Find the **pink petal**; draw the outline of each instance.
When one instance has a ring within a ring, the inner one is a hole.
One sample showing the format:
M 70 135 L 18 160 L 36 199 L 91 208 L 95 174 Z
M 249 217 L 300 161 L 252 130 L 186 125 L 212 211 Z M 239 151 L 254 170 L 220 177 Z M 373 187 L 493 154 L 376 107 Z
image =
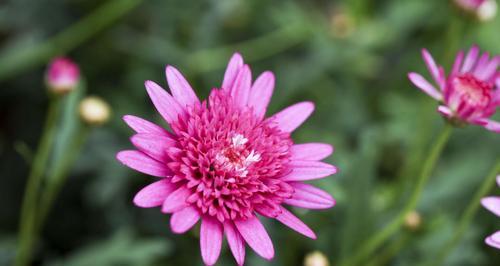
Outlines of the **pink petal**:
M 192 194 L 190 190 L 184 186 L 182 186 L 173 192 L 167 197 L 163 203 L 162 210 L 163 213 L 171 213 L 176 212 L 188 206 L 186 199 Z
M 454 115 L 453 114 L 450 108 L 446 106 L 442 105 L 441 104 L 438 108 L 438 112 L 442 114 L 444 116 L 448 118 L 450 118 Z
M 222 89 L 227 90 L 231 90 L 232 87 L 235 79 L 238 74 L 240 69 L 243 65 L 243 60 L 242 56 L 238 53 L 234 53 L 228 64 L 227 68 L 225 72 L 223 81 L 222 85 Z
M 137 134 L 131 137 L 131 142 L 141 151 L 145 153 L 155 159 L 161 162 L 168 162 L 167 149 L 174 146 L 175 146 L 177 142 L 169 137 L 156 135 L 154 134 L 143 133 L 141 134 Z
M 473 75 L 476 76 L 481 73 L 484 68 L 488 65 L 489 54 L 490 53 L 486 52 L 482 54 L 482 55 L 477 62 L 473 71 Z
M 168 177 L 172 176 L 172 172 L 167 168 L 167 166 L 155 160 L 140 151 L 128 150 L 126 151 L 122 151 L 116 154 L 116 158 L 123 164 L 137 171 L 150 175 L 160 177 Z
M 290 151 L 292 160 L 307 160 L 318 161 L 323 159 L 331 155 L 333 151 L 333 147 L 331 145 L 322 143 L 306 143 L 304 144 L 296 144 L 292 146 Z
M 444 88 L 444 80 L 440 73 L 439 69 L 430 53 L 425 49 L 422 49 L 422 54 L 424 61 L 426 64 L 428 70 L 431 74 L 435 81 L 439 86 L 441 89 Z
M 490 80 L 495 74 L 498 67 L 500 63 L 500 56 L 495 56 L 492 60 L 481 69 L 477 75 L 477 78 L 483 80 Z
M 499 174 L 496 178 L 497 184 L 500 188 L 500 176 Z
M 266 71 L 260 75 L 254 83 L 251 89 L 249 98 L 248 105 L 253 108 L 255 115 L 260 118 L 263 118 L 267 109 L 267 108 L 272 96 L 275 84 L 275 78 L 272 72 Z
M 498 231 L 496 232 L 485 239 L 485 243 L 495 248 L 500 249 L 500 231 Z
M 179 104 L 184 107 L 190 106 L 200 102 L 199 100 L 189 83 L 177 69 L 171 66 L 167 66 L 165 72 L 166 70 L 166 75 L 168 84 L 171 91 L 172 95 Z
M 203 260 L 206 265 L 214 265 L 217 261 L 220 254 L 222 243 L 222 237 L 223 233 L 222 226 L 218 221 L 211 217 L 204 217 L 201 222 L 200 235 L 200 241 L 201 253 Z
M 486 197 L 481 200 L 481 204 L 487 209 L 493 213 L 498 216 L 500 216 L 500 197 L 499 197 L 489 196 L 491 197 Z
M 135 196 L 133 200 L 134 204 L 139 207 L 145 208 L 156 207 L 162 205 L 162 204 L 169 194 L 175 190 L 176 186 L 171 183 L 169 179 L 163 179 L 153 183 L 145 187 L 138 192 Z
M 430 96 L 439 101 L 441 101 L 442 97 L 441 93 L 424 78 L 420 75 L 416 73 L 413 72 L 408 74 L 408 77 L 413 84 L 420 89 Z
M 471 71 L 475 64 L 479 53 L 479 48 L 477 45 L 473 45 L 470 49 L 466 56 L 464 63 L 460 72 L 463 73 L 465 73 Z
M 459 74 L 460 68 L 461 65 L 464 57 L 464 55 L 463 51 L 460 51 L 457 55 L 455 59 L 454 63 L 452 67 L 451 75 L 455 76 L 455 75 Z
M 243 238 L 254 251 L 259 255 L 264 258 L 269 260 L 274 257 L 274 249 L 271 240 L 264 227 L 257 217 L 253 216 L 245 220 L 235 220 L 234 222 L 236 227 Z
M 248 97 L 249 97 L 252 79 L 250 69 L 248 65 L 244 65 L 240 70 L 237 76 L 231 89 L 231 95 L 236 105 L 242 107 L 246 106 L 248 102 Z
M 123 119 L 132 129 L 138 133 L 146 133 L 160 135 L 160 136 L 169 135 L 169 134 L 166 130 L 159 126 L 153 123 L 141 118 L 135 116 L 129 115 L 124 115 Z
M 194 208 L 190 206 L 188 206 L 181 210 L 173 213 L 171 217 L 170 222 L 171 229 L 174 233 L 181 234 L 186 232 L 192 228 L 198 221 L 200 217 L 199 212 Z
M 332 207 L 335 205 L 335 200 L 326 192 L 322 190 L 311 185 L 297 182 L 289 183 L 294 187 L 295 191 L 291 199 L 284 199 L 284 203 L 294 206 L 309 209 L 324 209 Z
M 292 172 L 280 178 L 285 181 L 300 181 L 317 179 L 325 177 L 336 173 L 337 169 L 336 167 L 326 163 L 314 161 L 306 161 L 294 160 L 289 163 L 289 166 L 292 170 Z
M 295 104 L 286 108 L 268 119 L 273 119 L 277 124 L 278 128 L 285 132 L 291 132 L 301 125 L 312 113 L 314 110 L 314 104 L 310 102 L 302 102 Z
M 243 238 L 232 223 L 233 222 L 226 221 L 224 224 L 224 229 L 230 249 L 238 265 L 240 265 L 240 266 L 244 264 L 245 256 L 245 244 Z
M 146 81 L 145 84 L 148 93 L 153 103 L 158 111 L 161 115 L 169 124 L 177 121 L 179 115 L 184 115 L 184 110 L 181 106 L 173 97 L 157 84 L 151 81 Z
M 488 119 L 478 119 L 477 121 L 484 125 L 485 128 L 491 131 L 496 133 L 500 133 L 500 122 L 495 121 Z
M 314 232 L 305 224 L 298 218 L 286 209 L 282 207 L 281 208 L 281 214 L 276 217 L 276 219 L 292 229 L 304 235 L 309 238 L 316 239 L 316 236 Z

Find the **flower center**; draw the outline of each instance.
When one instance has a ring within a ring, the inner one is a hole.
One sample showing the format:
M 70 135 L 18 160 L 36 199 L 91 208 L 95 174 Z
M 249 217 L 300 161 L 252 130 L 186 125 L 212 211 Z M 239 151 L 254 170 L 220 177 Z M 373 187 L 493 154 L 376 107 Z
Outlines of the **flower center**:
M 249 140 L 240 134 L 233 134 L 235 135 L 231 138 L 231 142 L 230 146 L 225 148 L 219 152 L 216 156 L 216 161 L 217 165 L 220 169 L 231 173 L 236 176 L 241 177 L 246 177 L 248 173 L 248 169 L 252 164 L 261 160 L 261 155 L 253 150 L 249 152 L 245 145 Z M 232 177 L 225 181 L 232 183 L 236 180 Z
M 476 78 L 470 74 L 465 74 L 453 78 L 452 83 L 456 95 L 457 105 L 460 101 L 469 106 L 480 107 L 484 107 L 488 105 L 492 97 L 492 84 L 481 81 Z

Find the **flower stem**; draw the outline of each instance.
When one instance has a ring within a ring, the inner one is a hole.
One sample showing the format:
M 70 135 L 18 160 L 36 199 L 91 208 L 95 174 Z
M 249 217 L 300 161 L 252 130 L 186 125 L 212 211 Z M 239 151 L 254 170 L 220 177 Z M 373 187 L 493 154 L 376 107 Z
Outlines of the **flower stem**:
M 37 204 L 39 197 L 39 191 L 45 167 L 47 164 L 56 131 L 57 119 L 58 119 L 61 106 L 61 97 L 56 97 L 51 100 L 44 128 L 38 149 L 34 158 L 32 168 L 27 180 L 21 211 L 18 240 L 18 248 L 15 260 L 15 265 L 20 266 L 28 265 L 30 259 L 33 245 L 36 238 L 36 218 Z
M 379 231 L 365 242 L 354 256 L 347 259 L 342 265 L 346 266 L 351 265 L 361 265 L 362 261 L 372 254 L 376 250 L 389 238 L 398 231 L 404 222 L 406 215 L 416 207 L 425 186 L 440 156 L 445 145 L 449 139 L 453 128 L 449 123 L 446 123 L 439 136 L 433 145 L 431 150 L 424 164 L 416 185 L 408 201 L 403 209 L 386 227 Z
M 450 240 L 444 247 L 439 254 L 437 262 L 435 265 L 443 265 L 443 264 L 450 252 L 452 252 L 460 240 L 472 221 L 480 205 L 480 200 L 491 190 L 495 183 L 495 178 L 500 172 L 500 158 L 484 180 L 467 207 L 461 217 L 458 223 L 458 226 L 453 236 Z

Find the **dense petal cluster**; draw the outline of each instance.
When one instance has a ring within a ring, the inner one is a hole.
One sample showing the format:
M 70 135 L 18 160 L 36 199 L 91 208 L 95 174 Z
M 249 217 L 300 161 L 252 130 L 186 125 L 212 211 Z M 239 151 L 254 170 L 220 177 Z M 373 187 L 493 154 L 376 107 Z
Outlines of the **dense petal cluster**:
M 136 205 L 144 208 L 161 206 L 162 212 L 172 214 L 170 221 L 172 232 L 184 233 L 201 220 L 200 235 L 201 254 L 205 264 L 212 265 L 218 260 L 224 233 L 238 265 L 244 264 L 245 242 L 262 257 L 270 260 L 274 255 L 273 245 L 257 214 L 266 217 L 273 218 L 311 239 L 316 237 L 313 231 L 283 206 L 288 205 L 311 209 L 331 208 L 335 200 L 323 190 L 302 182 L 325 177 L 335 173 L 337 168 L 321 161 L 334 151 L 329 144 L 317 143 L 294 144 L 290 134 L 306 120 L 313 111 L 314 105 L 308 101 L 293 105 L 266 119 L 265 115 L 274 87 L 274 75 L 270 72 L 263 72 L 253 83 L 250 69 L 239 54 L 235 54 L 231 59 L 225 73 L 221 87 L 212 90 L 207 100 L 201 102 L 189 84 L 179 71 L 171 66 L 167 66 L 166 75 L 171 94 L 150 80 L 144 84 L 155 107 L 169 125 L 171 130 L 167 130 L 144 119 L 128 115 L 124 117 L 125 122 L 137 132 L 130 140 L 137 149 L 117 153 L 117 160 L 138 171 L 161 178 L 138 192 L 134 199 Z
M 497 70 L 500 63 L 500 55 L 490 57 L 487 51 L 481 55 L 477 46 L 472 46 L 466 56 L 461 50 L 457 55 L 451 71 L 447 76 L 442 66 L 438 66 L 428 51 L 424 49 L 422 52 L 424 60 L 431 75 L 438 86 L 439 90 L 418 73 L 409 73 L 409 78 L 413 84 L 435 99 L 441 102 L 438 111 L 451 121 L 460 124 L 474 124 L 482 126 L 489 130 L 500 133 L 500 123 L 490 119 L 494 114 L 498 106 L 500 106 L 500 71 Z
M 491 197 L 486 197 L 481 200 L 482 205 L 487 209 L 496 215 L 500 217 L 500 197 L 498 196 L 489 196 Z M 485 239 L 485 242 L 489 245 L 498 249 L 500 249 L 500 230 L 499 230 Z M 497 183 L 500 188 L 500 175 L 495 179 L 497 179 Z

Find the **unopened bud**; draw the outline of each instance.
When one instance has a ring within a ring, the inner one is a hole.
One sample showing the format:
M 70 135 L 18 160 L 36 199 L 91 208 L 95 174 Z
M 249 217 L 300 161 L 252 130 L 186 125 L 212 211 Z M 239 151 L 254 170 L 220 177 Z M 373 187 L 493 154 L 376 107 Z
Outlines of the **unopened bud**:
M 105 101 L 98 97 L 94 96 L 90 96 L 83 99 L 80 104 L 79 109 L 79 113 L 82 120 L 86 123 L 90 125 L 100 125 L 108 121 L 110 117 L 110 107 Z
M 79 83 L 80 77 L 80 73 L 79 68 L 72 60 L 63 57 L 59 57 L 52 60 L 47 69 L 45 78 L 47 86 L 49 91 L 57 95 L 62 95 L 67 93 L 75 89 Z
M 404 225 L 406 228 L 412 231 L 417 231 L 420 227 L 422 223 L 422 219 L 420 214 L 419 213 L 415 211 L 412 211 L 408 213 L 405 218 Z
M 333 12 L 330 18 L 330 21 L 331 31 L 334 36 L 340 38 L 345 38 L 350 36 L 353 32 L 355 28 L 353 19 L 352 18 L 348 13 L 344 11 L 343 11 L 341 7 L 340 9 Z
M 329 262 L 327 257 L 322 253 L 318 251 L 314 251 L 314 252 L 307 254 L 304 260 L 304 266 L 329 266 Z
M 453 3 L 460 9 L 466 13 L 476 18 L 481 21 L 488 21 L 493 19 L 496 15 L 497 9 L 497 5 L 496 0 L 454 0 Z

